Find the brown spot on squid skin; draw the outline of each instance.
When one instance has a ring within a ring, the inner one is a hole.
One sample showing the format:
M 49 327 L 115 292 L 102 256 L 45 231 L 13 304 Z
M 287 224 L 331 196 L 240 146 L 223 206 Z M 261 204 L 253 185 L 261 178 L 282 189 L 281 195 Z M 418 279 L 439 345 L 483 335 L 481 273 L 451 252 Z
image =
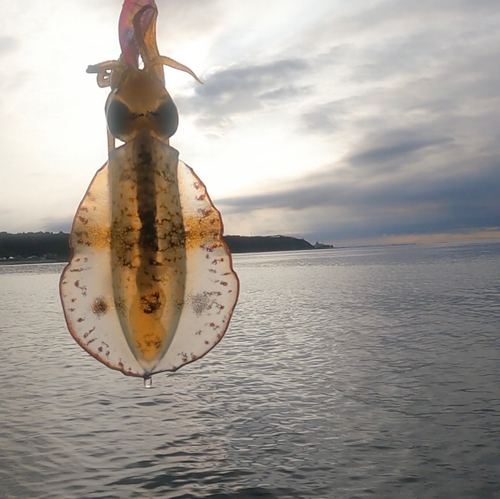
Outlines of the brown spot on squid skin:
M 105 315 L 109 309 L 109 306 L 106 300 L 103 296 L 98 296 L 93 302 L 91 307 L 92 311 L 95 315 L 99 317 Z
M 141 296 L 141 310 L 146 314 L 151 314 L 155 312 L 161 308 L 162 304 L 160 298 L 160 294 L 157 292 L 146 295 Z
M 82 245 L 99 249 L 109 248 L 110 244 L 110 231 L 108 227 L 99 225 L 94 223 L 89 223 L 89 220 L 81 216 L 75 221 L 75 225 L 72 233 L 72 237 L 78 245 Z
M 221 239 L 222 227 L 219 213 L 215 210 L 201 210 L 198 212 L 198 216 L 188 216 L 184 218 L 185 236 L 185 241 L 186 249 L 191 249 L 206 245 L 208 240 L 213 242 L 210 248 L 205 248 L 209 251 L 221 246 Z

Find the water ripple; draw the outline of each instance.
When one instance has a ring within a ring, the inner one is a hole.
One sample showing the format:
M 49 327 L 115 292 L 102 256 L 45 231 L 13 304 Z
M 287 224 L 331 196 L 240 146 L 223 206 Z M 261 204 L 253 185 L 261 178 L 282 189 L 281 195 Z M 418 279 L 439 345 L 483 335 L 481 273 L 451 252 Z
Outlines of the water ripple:
M 242 282 L 242 295 L 227 336 L 211 354 L 173 375 L 155 376 L 153 390 L 143 390 L 141 380 L 129 379 L 100 365 L 82 351 L 67 333 L 56 290 L 62 265 L 32 265 L 0 267 L 0 366 L 0 498 L 16 498 L 263 498 L 410 497 L 455 498 L 500 496 L 499 374 L 500 346 L 500 244 L 481 245 L 375 248 L 248 255 L 238 255 L 234 261 Z

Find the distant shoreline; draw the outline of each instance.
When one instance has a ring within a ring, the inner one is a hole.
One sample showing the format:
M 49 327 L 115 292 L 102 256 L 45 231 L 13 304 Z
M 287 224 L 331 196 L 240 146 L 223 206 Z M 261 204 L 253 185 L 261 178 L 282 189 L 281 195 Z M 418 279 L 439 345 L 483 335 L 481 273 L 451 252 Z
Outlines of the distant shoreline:
M 64 263 L 69 261 L 71 252 L 70 253 L 69 240 L 70 234 L 61 232 L 57 233 L 44 232 L 32 233 L 12 234 L 0 232 L 0 265 L 5 265 L 32 263 Z M 289 236 L 278 235 L 274 236 L 247 236 L 227 235 L 222 238 L 232 253 L 244 253 L 290 251 L 321 249 L 333 249 L 333 246 L 320 243 L 313 245 L 304 239 L 300 239 Z

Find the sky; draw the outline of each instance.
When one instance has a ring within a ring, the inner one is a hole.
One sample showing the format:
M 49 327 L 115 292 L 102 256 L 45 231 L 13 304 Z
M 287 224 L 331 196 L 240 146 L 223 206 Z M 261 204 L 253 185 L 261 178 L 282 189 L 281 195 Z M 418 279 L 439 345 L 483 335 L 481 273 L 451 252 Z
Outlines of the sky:
M 500 10 L 495 0 L 254 0 L 157 0 L 159 15 L 157 29 L 160 52 L 190 67 L 204 81 L 202 86 L 187 74 L 166 68 L 166 86 L 179 110 L 180 126 L 170 142 L 204 182 L 223 218 L 226 234 L 255 235 L 288 235 L 338 245 L 496 239 L 500 237 Z M 94 75 L 85 74 L 88 65 L 120 57 L 117 27 L 122 0 L 25 0 L 17 2 L 1 0 L 0 25 L 0 232 L 69 231 L 74 213 L 95 172 L 105 163 L 107 155 L 104 104 L 109 90 L 97 87 Z

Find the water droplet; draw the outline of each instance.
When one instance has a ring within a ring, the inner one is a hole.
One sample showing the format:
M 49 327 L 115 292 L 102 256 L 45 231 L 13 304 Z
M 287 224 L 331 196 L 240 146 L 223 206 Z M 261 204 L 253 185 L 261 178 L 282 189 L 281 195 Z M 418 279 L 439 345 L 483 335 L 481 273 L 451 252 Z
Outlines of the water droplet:
M 145 377 L 144 380 L 144 387 L 150 389 L 148 388 L 152 388 L 152 377 Z

